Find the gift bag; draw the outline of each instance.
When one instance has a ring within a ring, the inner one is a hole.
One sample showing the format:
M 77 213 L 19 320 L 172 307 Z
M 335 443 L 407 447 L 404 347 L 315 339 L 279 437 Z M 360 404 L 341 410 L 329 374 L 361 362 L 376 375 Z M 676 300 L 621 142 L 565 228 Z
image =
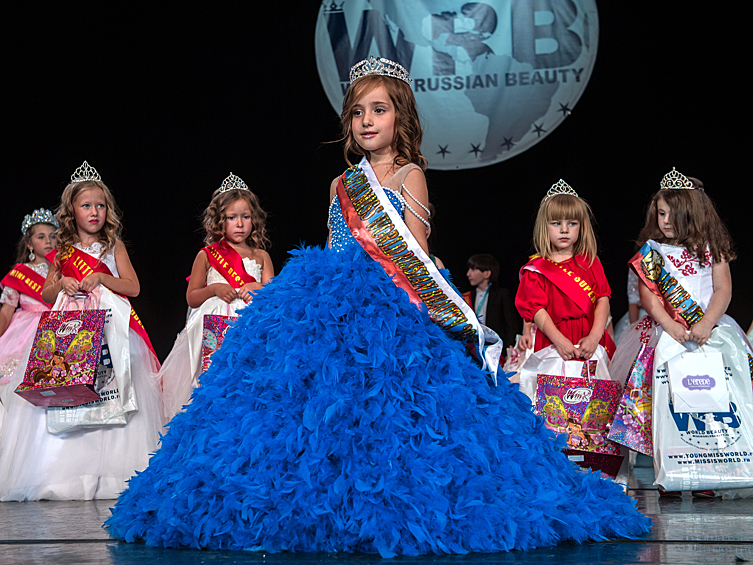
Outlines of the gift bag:
M 649 456 L 653 456 L 652 421 L 652 392 L 653 366 L 655 349 L 647 344 L 643 344 L 630 369 L 624 392 L 609 433 L 608 439 Z
M 33 404 L 46 407 L 77 406 L 100 398 L 95 389 L 102 344 L 106 312 L 100 309 L 71 311 L 47 311 L 42 314 L 37 329 L 27 365 L 23 381 L 17 388 L 15 392 Z
M 219 350 L 223 342 L 231 321 L 235 320 L 238 317 L 212 314 L 206 314 L 203 318 L 202 351 L 202 373 L 206 371 L 211 364 L 211 358 L 214 353 Z
M 683 353 L 667 361 L 667 369 L 669 380 L 669 385 L 674 413 L 691 413 L 724 412 L 729 405 L 730 397 L 727 389 L 723 358 L 721 351 L 707 351 L 704 346 L 694 351 Z
M 668 363 L 672 358 L 687 353 L 686 348 L 664 333 L 658 343 L 654 365 L 653 396 L 653 424 L 656 431 L 653 435 L 655 483 L 666 491 L 711 490 L 753 487 L 753 394 L 747 350 L 733 327 L 716 327 L 704 347 L 708 351 L 717 351 L 722 354 L 726 383 L 730 398 L 727 406 L 718 412 L 697 413 L 679 412 L 674 409 L 667 370 Z
M 105 355 L 97 371 L 98 377 L 97 383 L 99 398 L 86 404 L 74 407 L 47 408 L 47 428 L 50 433 L 57 434 L 68 432 L 76 428 L 109 425 L 126 425 L 131 414 L 138 410 L 135 391 L 131 382 L 129 328 L 131 307 L 129 301 L 101 286 L 92 291 L 86 299 L 107 312 L 105 320 L 104 331 Z M 81 307 L 82 299 L 71 299 L 70 306 L 63 297 L 59 297 L 53 308 Z

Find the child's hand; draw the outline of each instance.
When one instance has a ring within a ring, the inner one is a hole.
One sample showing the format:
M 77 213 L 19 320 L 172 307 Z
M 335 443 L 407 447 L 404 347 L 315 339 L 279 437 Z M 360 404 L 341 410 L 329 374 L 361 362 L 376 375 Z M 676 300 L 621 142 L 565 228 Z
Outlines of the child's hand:
M 671 321 L 673 322 L 668 323 L 666 327 L 662 326 L 663 330 L 665 331 L 673 338 L 679 343 L 681 344 L 690 339 L 690 337 L 684 325 L 680 324 L 682 323 Z
M 594 354 L 598 346 L 599 339 L 598 339 L 590 334 L 578 341 L 578 352 L 577 356 L 584 360 L 589 360 Z
M 259 289 L 263 288 L 262 284 L 258 282 L 252 282 L 254 283 L 249 283 L 239 288 L 237 292 L 239 298 L 241 298 L 247 302 L 251 302 L 254 296 Z
M 713 328 L 712 324 L 703 319 L 692 326 L 689 334 L 688 339 L 694 341 L 700 346 L 704 345 L 711 335 Z
M 532 334 L 528 333 L 521 336 L 518 342 L 517 348 L 523 351 L 533 348 L 533 339 Z
M 61 285 L 62 289 L 67 295 L 72 296 L 80 291 L 80 284 L 78 280 L 74 278 L 70 277 L 63 277 L 61 280 Z
M 90 292 L 96 288 L 101 282 L 101 273 L 93 273 L 83 278 L 79 285 L 79 290 L 82 292 Z
M 578 351 L 569 339 L 568 339 L 563 336 L 562 339 L 554 343 L 556 349 L 559 354 L 563 360 L 571 360 L 578 356 Z
M 235 299 L 238 298 L 238 294 L 236 290 L 228 284 L 224 283 L 216 283 L 213 285 L 213 289 L 216 296 L 225 302 L 229 304 Z

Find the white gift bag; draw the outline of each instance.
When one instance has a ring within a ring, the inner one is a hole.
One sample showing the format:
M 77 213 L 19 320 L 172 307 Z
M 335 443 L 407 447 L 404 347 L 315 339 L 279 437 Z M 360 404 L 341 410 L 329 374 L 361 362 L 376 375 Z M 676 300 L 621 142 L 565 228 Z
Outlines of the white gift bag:
M 693 351 L 681 353 L 667 361 L 667 368 L 670 392 L 675 413 L 693 413 L 726 412 L 729 407 L 730 398 L 726 382 L 723 357 L 721 351 L 707 350 L 704 346 Z
M 657 345 L 654 364 L 653 397 L 653 439 L 655 484 L 668 491 L 714 490 L 753 487 L 753 392 L 746 348 L 733 327 L 717 327 L 712 332 L 711 338 L 703 347 L 708 351 L 721 351 L 725 364 L 725 378 L 730 397 L 728 406 L 722 411 L 703 413 L 684 413 L 675 411 L 672 406 L 667 369 L 667 361 L 686 352 L 686 348 L 677 342 L 668 333 L 663 333 Z

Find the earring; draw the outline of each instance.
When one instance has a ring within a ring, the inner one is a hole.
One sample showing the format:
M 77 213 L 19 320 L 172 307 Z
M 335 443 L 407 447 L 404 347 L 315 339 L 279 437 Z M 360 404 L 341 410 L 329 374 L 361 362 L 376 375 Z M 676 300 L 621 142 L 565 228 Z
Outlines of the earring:
M 28 259 L 30 262 L 35 260 L 36 257 L 33 251 L 34 250 L 30 250 L 29 254 Z

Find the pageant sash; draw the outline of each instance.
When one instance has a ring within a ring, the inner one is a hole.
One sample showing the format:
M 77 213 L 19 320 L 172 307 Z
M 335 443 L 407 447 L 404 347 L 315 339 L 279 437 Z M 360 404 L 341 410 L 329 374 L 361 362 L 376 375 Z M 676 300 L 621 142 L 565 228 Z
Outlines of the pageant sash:
M 665 258 L 656 242 L 652 240 L 648 240 L 628 263 L 648 288 L 659 298 L 668 314 L 676 321 L 689 328 L 703 318 L 704 312 L 700 305 L 680 283 L 667 269 Z
M 550 281 L 578 306 L 586 315 L 589 325 L 593 325 L 594 320 L 596 296 L 595 289 L 590 286 L 587 281 L 566 267 L 547 258 L 535 255 L 521 270 L 521 276 L 524 269 L 539 273 Z M 611 357 L 615 353 L 616 347 L 610 335 L 605 331 L 599 343 L 603 345 Z
M 203 248 L 207 255 L 210 265 L 218 271 L 233 288 L 237 289 L 246 284 L 257 282 L 255 278 L 250 274 L 246 272 L 241 255 L 224 240 L 221 240 L 209 246 Z
M 447 282 L 414 237 L 398 212 L 387 197 L 368 161 L 364 157 L 359 166 L 348 169 L 338 180 L 337 193 L 344 217 L 354 237 L 373 260 L 380 264 L 396 285 L 407 293 L 411 301 L 418 306 L 425 305 L 432 320 L 452 335 L 474 350 L 478 347 L 479 355 L 485 369 L 489 370 L 496 384 L 496 372 L 502 345 L 497 335 L 479 323 L 473 311 Z M 487 337 L 492 345 L 485 348 Z
M 106 264 L 91 255 L 71 246 L 59 257 L 60 271 L 64 276 L 75 278 L 80 281 L 87 276 L 93 273 L 101 273 L 113 276 Z M 156 359 L 157 356 L 146 331 L 141 321 L 131 305 L 129 327 L 140 335 Z M 57 251 L 53 249 L 46 257 L 49 261 L 54 263 Z
M 0 281 L 0 285 L 7 286 L 27 295 L 41 302 L 51 308 L 51 304 L 46 303 L 42 298 L 42 290 L 46 279 L 26 265 L 19 263 Z

